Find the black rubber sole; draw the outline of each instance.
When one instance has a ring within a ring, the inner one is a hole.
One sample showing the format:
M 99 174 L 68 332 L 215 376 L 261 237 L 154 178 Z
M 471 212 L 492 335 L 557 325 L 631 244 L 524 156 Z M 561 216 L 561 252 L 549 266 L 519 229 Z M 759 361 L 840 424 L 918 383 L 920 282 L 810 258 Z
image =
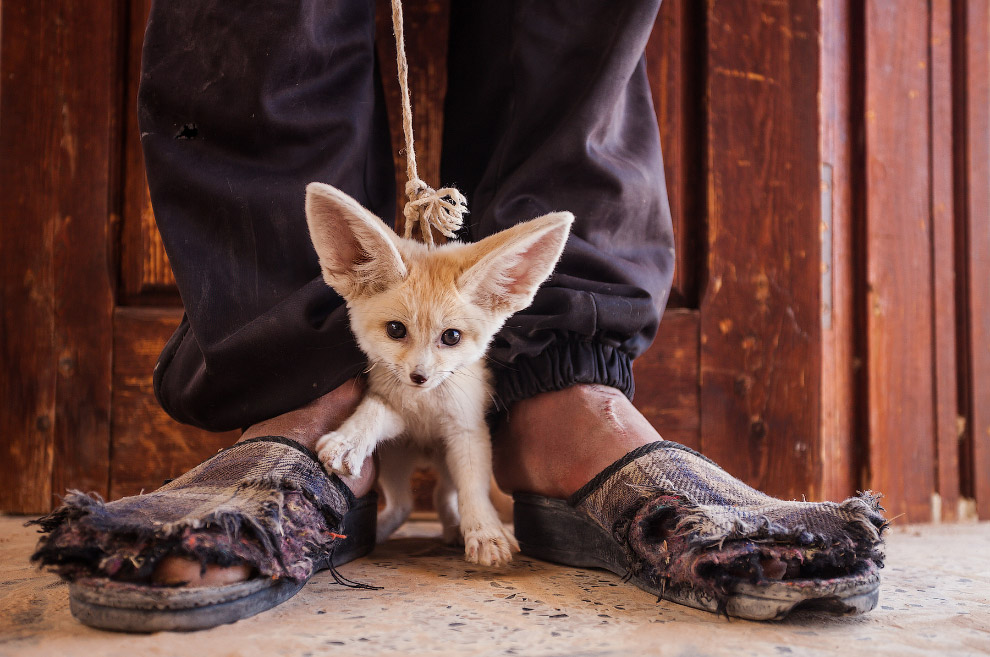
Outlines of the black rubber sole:
M 616 540 L 587 516 L 573 508 L 563 500 L 518 493 L 514 495 L 514 529 L 522 553 L 539 559 L 570 566 L 606 569 L 630 581 L 640 588 L 660 598 L 702 610 L 718 612 L 719 601 L 696 589 L 658 590 L 650 583 L 630 573 L 627 555 Z M 728 615 L 753 620 L 780 620 L 796 609 L 818 610 L 840 615 L 853 615 L 868 612 L 876 606 L 879 596 L 879 574 L 875 568 L 831 580 L 785 580 L 754 584 L 741 580 L 733 586 L 725 610 Z
M 129 585 L 99 580 L 80 580 L 70 584 L 70 610 L 77 620 L 92 627 L 115 631 L 143 633 L 162 631 L 193 631 L 230 623 L 249 617 L 274 607 L 295 595 L 307 583 L 284 580 L 254 579 L 220 587 L 178 588 Z M 341 533 L 347 536 L 334 550 L 333 565 L 338 566 L 370 553 L 375 545 L 377 496 L 373 494 L 359 499 L 343 519 Z M 329 561 L 318 565 L 318 571 L 330 567 Z

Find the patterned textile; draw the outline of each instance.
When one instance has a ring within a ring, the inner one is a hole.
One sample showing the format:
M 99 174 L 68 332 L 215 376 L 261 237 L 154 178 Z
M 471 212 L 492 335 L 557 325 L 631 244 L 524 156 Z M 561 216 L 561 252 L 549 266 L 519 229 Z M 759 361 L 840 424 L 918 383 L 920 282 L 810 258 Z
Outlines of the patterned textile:
M 839 503 L 778 500 L 749 487 L 700 454 L 677 443 L 662 441 L 636 449 L 605 471 L 571 497 L 570 503 L 588 514 L 624 546 L 640 574 L 652 580 L 658 589 L 676 585 L 707 589 L 711 595 L 724 599 L 731 580 L 742 577 L 750 581 L 835 577 L 883 566 L 883 532 L 888 523 L 880 513 L 879 496 L 867 492 Z
M 35 521 L 47 535 L 42 537 L 32 560 L 51 567 L 66 579 L 97 576 L 136 581 L 147 580 L 159 560 L 168 553 L 183 554 L 206 564 L 248 563 L 264 576 L 306 580 L 341 537 L 333 531 L 339 528 L 341 519 L 354 502 L 353 496 L 335 475 L 328 475 L 314 453 L 292 441 L 274 436 L 245 441 L 225 450 L 152 493 L 128 497 L 109 503 L 77 491 L 70 491 L 57 510 Z

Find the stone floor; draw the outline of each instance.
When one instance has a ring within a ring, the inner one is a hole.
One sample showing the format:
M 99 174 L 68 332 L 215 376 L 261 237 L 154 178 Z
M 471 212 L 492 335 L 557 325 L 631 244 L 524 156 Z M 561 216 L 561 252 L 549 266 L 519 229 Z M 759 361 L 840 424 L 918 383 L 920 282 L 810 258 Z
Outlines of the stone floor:
M 55 655 L 96 657 L 174 655 L 298 655 L 523 655 L 733 655 L 990 655 L 990 524 L 901 527 L 891 532 L 879 608 L 862 617 L 838 618 L 807 613 L 783 622 L 757 623 L 723 618 L 660 601 L 605 572 L 571 570 L 519 556 L 507 570 L 495 571 L 471 566 L 435 538 L 439 528 L 433 522 L 408 523 L 397 536 L 370 556 L 339 568 L 348 578 L 385 587 L 380 592 L 340 588 L 327 573 L 318 574 L 297 596 L 275 609 L 231 625 L 189 634 L 124 635 L 94 630 L 76 623 L 69 613 L 66 587 L 55 576 L 34 569 L 27 561 L 37 535 L 18 517 L 0 517 L 0 656 Z

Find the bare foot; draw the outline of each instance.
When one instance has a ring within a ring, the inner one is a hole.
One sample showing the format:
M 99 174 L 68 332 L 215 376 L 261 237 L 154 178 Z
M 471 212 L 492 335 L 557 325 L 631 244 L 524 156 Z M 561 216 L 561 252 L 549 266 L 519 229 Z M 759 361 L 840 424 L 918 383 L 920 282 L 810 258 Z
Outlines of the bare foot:
M 660 440 L 661 436 L 619 390 L 602 385 L 579 384 L 563 390 L 541 394 L 514 404 L 509 411 L 508 418 L 496 435 L 493 451 L 495 477 L 503 490 L 527 492 L 558 498 L 569 497 L 602 470 L 636 447 Z
M 337 428 L 355 409 L 363 396 L 364 386 L 358 381 L 353 379 L 305 406 L 251 426 L 242 435 L 239 441 L 265 436 L 281 436 L 289 438 L 311 449 L 322 435 Z M 246 580 L 253 572 L 247 564 L 224 567 L 209 565 L 203 570 L 198 561 L 183 556 L 173 555 L 165 557 L 160 561 L 152 575 L 152 582 L 163 585 L 218 586 Z M 363 467 L 359 478 L 341 477 L 344 482 L 356 496 L 361 497 L 370 491 L 374 483 L 376 474 L 374 464 L 370 457 Z

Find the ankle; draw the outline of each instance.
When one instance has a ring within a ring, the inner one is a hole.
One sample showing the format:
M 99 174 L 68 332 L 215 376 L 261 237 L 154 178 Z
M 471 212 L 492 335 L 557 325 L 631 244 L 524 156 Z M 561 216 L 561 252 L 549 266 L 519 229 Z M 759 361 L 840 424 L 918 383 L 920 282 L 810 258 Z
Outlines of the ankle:
M 266 420 L 256 423 L 245 430 L 239 441 L 264 436 L 282 436 L 293 440 L 311 449 L 315 447 L 316 441 L 323 435 L 339 427 L 342 422 L 353 413 L 364 395 L 364 383 L 358 379 L 351 379 L 333 390 L 301 407 Z
M 498 483 L 504 490 L 529 492 L 560 498 L 567 498 L 607 466 L 638 446 L 660 440 L 659 434 L 620 391 L 603 385 L 579 384 L 563 390 L 541 394 L 514 404 L 497 434 L 494 449 L 494 468 Z

